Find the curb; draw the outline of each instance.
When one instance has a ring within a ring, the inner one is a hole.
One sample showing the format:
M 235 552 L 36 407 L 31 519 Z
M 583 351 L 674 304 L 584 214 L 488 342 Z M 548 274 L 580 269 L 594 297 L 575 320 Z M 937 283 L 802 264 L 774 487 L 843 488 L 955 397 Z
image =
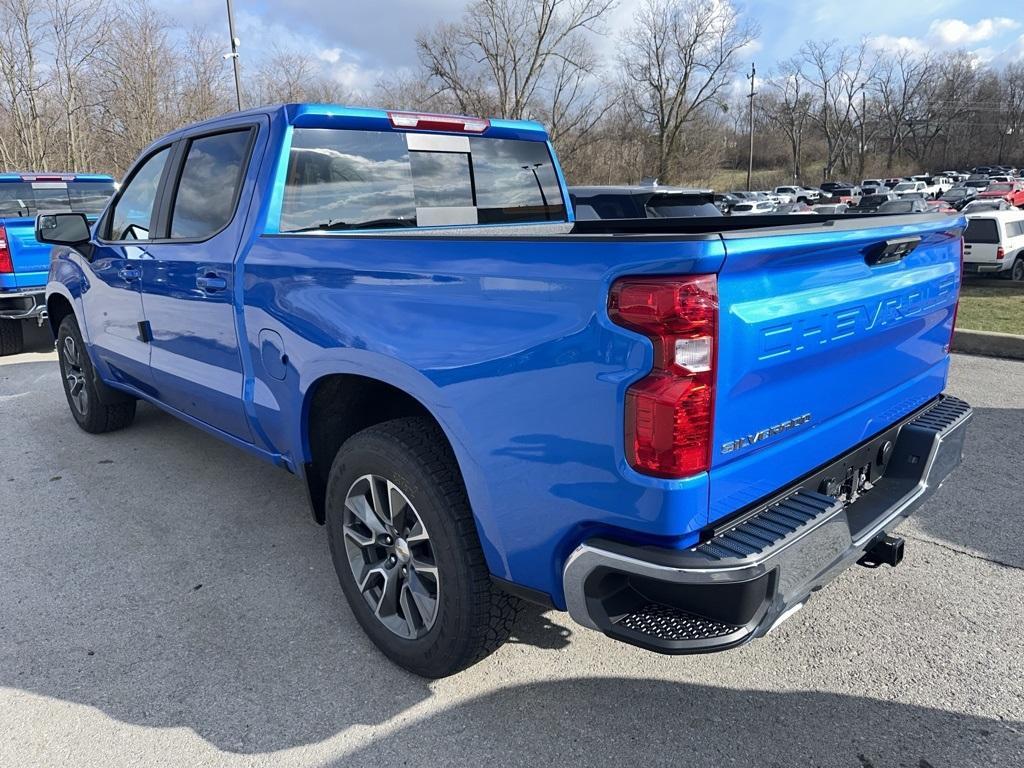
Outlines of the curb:
M 965 354 L 1020 360 L 1024 360 L 1024 336 L 994 332 L 977 331 L 957 328 L 955 332 L 952 344 L 952 351 Z

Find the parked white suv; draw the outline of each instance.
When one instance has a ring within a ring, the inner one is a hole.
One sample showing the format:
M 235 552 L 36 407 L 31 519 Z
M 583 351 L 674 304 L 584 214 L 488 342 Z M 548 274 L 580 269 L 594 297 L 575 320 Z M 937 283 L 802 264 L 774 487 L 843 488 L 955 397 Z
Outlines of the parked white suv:
M 786 202 L 814 202 L 819 200 L 821 196 L 820 190 L 814 190 L 799 186 L 779 186 L 774 189 L 775 194 L 786 197 Z
M 930 197 L 934 194 L 934 190 L 929 191 L 928 186 L 922 181 L 906 181 L 898 183 L 891 192 L 899 198 L 910 195 L 922 194 L 926 197 Z
M 1001 211 L 993 211 L 966 215 L 968 225 L 964 235 L 964 271 L 971 273 L 996 274 L 1019 282 L 1024 280 L 1024 211 L 1012 209 Z

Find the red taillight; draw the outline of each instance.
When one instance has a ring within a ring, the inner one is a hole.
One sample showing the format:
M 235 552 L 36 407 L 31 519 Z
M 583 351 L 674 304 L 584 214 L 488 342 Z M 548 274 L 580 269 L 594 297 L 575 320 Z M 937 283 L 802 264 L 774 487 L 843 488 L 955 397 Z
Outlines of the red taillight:
M 1005 251 L 1002 246 L 998 246 L 996 250 L 996 260 L 1003 260 L 1005 257 Z
M 397 128 L 472 133 L 483 133 L 490 125 L 489 120 L 485 118 L 400 112 L 387 112 L 391 125 Z
M 654 364 L 650 375 L 630 386 L 626 394 L 625 438 L 627 459 L 632 467 L 645 474 L 674 478 L 697 474 L 709 469 L 711 453 L 718 315 L 717 281 L 715 274 L 690 277 L 636 277 L 620 279 L 612 286 L 609 302 L 609 316 L 617 324 L 646 335 L 654 344 Z
M 0 273 L 14 273 L 12 259 L 8 245 L 6 232 L 4 227 L 0 225 Z

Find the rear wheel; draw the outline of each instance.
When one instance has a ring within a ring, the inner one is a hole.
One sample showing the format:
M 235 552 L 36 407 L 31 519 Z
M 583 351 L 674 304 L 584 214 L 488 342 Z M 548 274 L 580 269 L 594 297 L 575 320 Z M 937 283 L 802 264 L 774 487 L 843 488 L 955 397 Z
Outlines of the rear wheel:
M 328 479 L 326 521 L 332 558 L 342 589 L 357 620 L 379 649 L 395 663 L 419 675 L 434 678 L 450 675 L 480 660 L 501 645 L 509 635 L 519 606 L 518 599 L 496 589 L 491 582 L 459 470 L 442 434 L 432 423 L 420 418 L 401 418 L 371 427 L 346 440 L 336 456 Z
M 5 356 L 21 353 L 24 347 L 23 326 L 22 320 L 9 320 L 5 319 L 0 321 L 0 356 Z
M 136 399 L 104 384 L 96 374 L 76 321 L 74 315 L 68 315 L 61 321 L 56 345 L 65 394 L 72 414 L 78 424 L 84 431 L 95 434 L 113 431 L 127 427 L 134 419 L 136 408 Z
M 1012 267 L 1010 276 L 1013 281 L 1020 282 L 1024 282 L 1024 256 L 1018 256 Z

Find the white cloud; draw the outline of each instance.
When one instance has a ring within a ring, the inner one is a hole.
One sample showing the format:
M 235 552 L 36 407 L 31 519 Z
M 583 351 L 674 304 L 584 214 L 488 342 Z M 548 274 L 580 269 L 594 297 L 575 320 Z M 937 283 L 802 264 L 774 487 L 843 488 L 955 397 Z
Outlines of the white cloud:
M 918 38 L 906 36 L 894 36 L 883 34 L 869 38 L 869 43 L 872 48 L 879 52 L 896 53 L 904 51 L 919 55 L 924 53 L 930 48 L 924 41 Z
M 317 54 L 319 59 L 331 64 L 337 64 L 341 58 L 342 53 L 342 49 L 337 47 L 332 48 L 322 49 Z
M 983 18 L 974 24 L 970 24 L 960 19 L 942 19 L 933 21 L 929 28 L 929 36 L 949 46 L 956 46 L 989 40 L 1003 32 L 1019 27 L 1020 23 L 1012 19 L 1004 17 Z
M 763 44 L 759 39 L 755 38 L 737 50 L 737 57 L 742 58 L 750 56 L 763 50 Z

